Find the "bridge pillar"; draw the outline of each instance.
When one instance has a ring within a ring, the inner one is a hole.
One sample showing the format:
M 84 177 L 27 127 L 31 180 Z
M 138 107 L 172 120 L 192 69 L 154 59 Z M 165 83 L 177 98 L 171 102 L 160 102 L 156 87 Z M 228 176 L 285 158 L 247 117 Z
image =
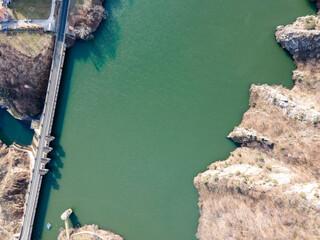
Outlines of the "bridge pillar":
M 43 176 L 50 170 L 46 169 L 39 169 L 39 172 L 41 176 Z
M 56 138 L 53 136 L 46 136 L 45 139 L 46 141 L 50 142 L 54 140 Z
M 52 151 L 54 149 L 51 147 L 44 147 L 43 150 L 45 153 L 48 153 Z
M 42 158 L 41 161 L 41 163 L 46 164 L 50 162 L 52 160 L 49 158 Z

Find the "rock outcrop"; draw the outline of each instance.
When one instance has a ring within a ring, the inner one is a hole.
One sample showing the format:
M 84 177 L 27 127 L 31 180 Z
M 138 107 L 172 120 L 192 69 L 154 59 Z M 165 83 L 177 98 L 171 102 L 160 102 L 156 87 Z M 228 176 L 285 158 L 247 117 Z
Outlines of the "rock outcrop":
M 119 235 L 113 233 L 109 231 L 99 229 L 98 226 L 94 225 L 85 225 L 85 226 L 78 228 L 71 228 L 69 232 L 70 234 L 70 238 L 75 240 L 78 236 L 79 239 L 86 240 L 104 239 L 105 240 L 124 240 L 124 238 Z M 57 240 L 62 240 L 66 239 L 66 234 L 65 230 L 61 230 Z
M 197 236 L 200 240 L 221 239 L 320 239 L 320 233 L 320 128 L 320 18 L 316 16 L 299 17 L 292 25 L 277 27 L 276 40 L 292 55 L 297 67 L 293 72 L 294 88 L 289 90 L 281 86 L 252 85 L 250 91 L 250 108 L 244 115 L 241 124 L 227 136 L 240 146 L 226 160 L 213 163 L 206 172 L 200 174 L 194 179 L 194 183 L 199 192 L 199 206 L 201 215 L 198 228 Z
M 106 18 L 105 10 L 103 6 L 104 0 L 85 0 L 81 3 L 76 3 L 74 7 L 71 8 L 69 15 L 69 20 L 70 24 L 69 31 L 74 35 L 76 39 L 88 39 L 92 38 L 92 34 L 98 27 L 102 20 Z
M 22 216 L 23 216 L 26 194 L 30 178 L 30 169 L 29 171 L 30 160 L 29 156 L 26 152 L 19 150 L 12 146 L 8 147 L 0 141 L 0 239 L 5 240 L 13 239 L 14 234 L 19 235 L 21 228 Z

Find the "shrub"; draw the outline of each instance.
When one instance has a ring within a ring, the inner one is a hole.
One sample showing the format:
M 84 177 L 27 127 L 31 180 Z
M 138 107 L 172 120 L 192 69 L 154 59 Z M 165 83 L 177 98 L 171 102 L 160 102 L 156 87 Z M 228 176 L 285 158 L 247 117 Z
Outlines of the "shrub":
M 214 180 L 217 181 L 219 179 L 218 174 L 215 174 L 214 176 Z
M 240 171 L 236 171 L 235 175 L 238 176 L 242 173 Z
M 307 22 L 304 26 L 304 28 L 308 30 L 312 30 L 315 29 L 316 25 L 315 21 L 314 20 L 312 21 Z
M 278 181 L 276 179 L 272 179 L 272 182 L 275 186 L 278 185 Z
M 301 198 L 306 199 L 306 193 L 304 192 L 300 192 L 300 196 Z
M 267 165 L 266 168 L 267 170 L 272 171 L 272 167 L 269 165 Z
M 205 184 L 208 183 L 209 179 L 210 179 L 210 175 L 207 175 L 203 180 L 204 185 Z

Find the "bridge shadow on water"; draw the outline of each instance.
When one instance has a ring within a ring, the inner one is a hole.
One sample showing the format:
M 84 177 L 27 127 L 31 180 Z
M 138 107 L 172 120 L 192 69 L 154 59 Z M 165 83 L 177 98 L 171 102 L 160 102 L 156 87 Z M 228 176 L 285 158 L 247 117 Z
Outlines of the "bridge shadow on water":
M 47 213 L 49 202 L 50 196 L 52 189 L 59 190 L 59 181 L 62 177 L 60 170 L 64 166 L 63 161 L 66 155 L 64 150 L 60 143 L 60 140 L 63 128 L 64 121 L 68 98 L 70 90 L 70 83 L 72 71 L 72 64 L 70 68 L 65 68 L 62 75 L 58 99 L 56 109 L 52 132 L 52 136 L 56 138 L 50 143 L 54 150 L 48 155 L 51 160 L 46 166 L 50 171 L 44 176 L 41 188 L 37 210 L 34 223 L 34 228 L 32 234 L 32 239 L 35 240 L 42 239 L 42 234 L 45 227 L 45 218 Z M 69 56 L 68 52 L 71 50 L 67 50 L 66 53 L 65 62 L 70 62 Z
M 93 40 L 77 42 L 71 49 L 66 51 L 65 63 L 62 75 L 59 94 L 57 104 L 52 133 L 55 139 L 51 144 L 54 150 L 48 155 L 52 160 L 45 166 L 50 170 L 43 179 L 39 200 L 36 213 L 32 235 L 32 240 L 38 240 L 42 239 L 43 230 L 45 229 L 45 220 L 49 204 L 50 196 L 52 189 L 59 190 L 59 180 L 63 177 L 60 172 L 60 169 L 63 168 L 63 160 L 67 156 L 60 143 L 60 139 L 62 133 L 68 98 L 70 91 L 70 86 L 75 59 L 86 60 L 90 59 L 98 72 L 108 61 L 116 59 L 117 49 L 119 43 L 120 33 L 120 27 L 115 13 L 122 9 L 124 1 L 120 0 L 107 0 L 104 6 L 107 13 L 107 19 L 102 22 L 98 29 L 94 34 L 94 38 Z M 76 214 L 74 213 L 69 217 L 73 227 L 77 227 L 81 226 L 80 222 Z M 134 5 L 134 0 L 128 0 L 130 5 Z
M 134 0 L 109 0 L 105 2 L 104 7 L 107 13 L 106 19 L 102 21 L 96 32 L 92 35 L 95 37 L 91 40 L 77 42 L 74 47 L 75 51 L 74 57 L 77 59 L 81 59 L 86 60 L 90 59 L 98 72 L 100 71 L 101 67 L 105 66 L 108 62 L 116 59 L 120 36 L 120 26 L 117 17 L 117 13 L 119 13 L 126 1 L 131 7 L 134 3 Z

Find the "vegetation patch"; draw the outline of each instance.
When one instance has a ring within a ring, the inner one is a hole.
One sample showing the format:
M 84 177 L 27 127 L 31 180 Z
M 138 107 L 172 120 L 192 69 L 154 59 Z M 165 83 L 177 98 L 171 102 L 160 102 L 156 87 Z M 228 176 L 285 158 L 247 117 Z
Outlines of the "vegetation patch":
M 48 33 L 23 32 L 8 32 L 6 33 L 0 33 L 0 42 L 9 46 L 30 57 L 34 57 L 38 55 L 43 49 L 51 44 L 52 39 L 52 35 Z
M 308 30 L 312 30 L 316 28 L 316 24 L 315 19 L 314 17 L 309 17 L 305 19 L 305 23 L 304 28 L 306 28 Z
M 49 17 L 51 9 L 51 5 L 52 1 L 50 0 L 13 0 L 11 4 L 10 11 L 11 9 L 10 14 L 12 18 L 20 20 L 21 19 L 46 19 Z

